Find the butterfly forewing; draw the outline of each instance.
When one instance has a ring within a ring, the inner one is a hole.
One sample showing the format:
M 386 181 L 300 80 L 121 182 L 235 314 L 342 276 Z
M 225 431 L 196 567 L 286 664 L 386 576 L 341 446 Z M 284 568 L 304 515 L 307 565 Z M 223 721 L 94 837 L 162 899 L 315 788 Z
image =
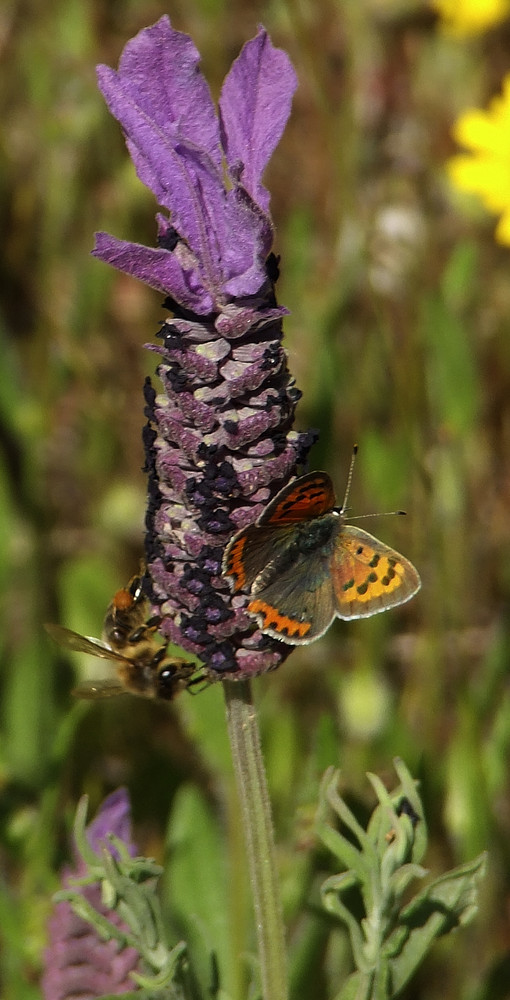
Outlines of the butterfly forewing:
M 292 539 L 292 528 L 332 510 L 336 501 L 331 481 L 326 473 L 319 472 L 310 474 L 295 480 L 282 490 L 268 506 L 257 521 L 238 532 L 227 546 L 223 560 L 223 573 L 231 579 L 233 591 L 250 591 L 258 576 L 267 570 L 271 574 L 271 567 L 277 555 L 282 552 Z
M 335 505 L 335 495 L 330 477 L 325 472 L 315 472 L 299 478 L 282 489 L 275 499 L 270 503 L 259 519 L 258 524 L 265 525 L 283 526 L 296 524 L 319 516 L 332 510 Z
M 331 560 L 331 577 L 335 593 L 338 617 L 343 619 L 367 617 L 406 602 L 420 589 L 421 582 L 417 571 L 407 559 L 365 531 L 351 525 L 344 525 L 339 535 L 338 542 Z
M 256 529 L 256 525 L 250 525 L 249 527 L 236 534 L 226 548 L 223 556 L 222 567 L 223 572 L 229 579 L 233 591 L 245 590 L 250 585 L 249 580 L 253 571 L 252 583 L 258 571 L 247 567 L 247 559 L 253 546 L 253 536 Z
M 238 533 L 227 547 L 223 562 L 223 572 L 233 580 L 233 588 L 236 592 L 242 590 L 249 592 L 262 573 L 271 573 L 271 569 L 277 557 L 283 553 L 288 546 L 291 539 L 291 528 L 275 528 L 255 523 Z

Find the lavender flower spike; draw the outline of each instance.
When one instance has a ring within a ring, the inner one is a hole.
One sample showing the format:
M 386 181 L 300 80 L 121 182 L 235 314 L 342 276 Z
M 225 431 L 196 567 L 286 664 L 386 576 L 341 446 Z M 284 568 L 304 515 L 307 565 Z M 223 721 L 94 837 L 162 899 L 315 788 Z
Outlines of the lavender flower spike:
M 44 971 L 41 984 L 44 1000 L 65 1000 L 78 997 L 99 997 L 105 994 L 121 994 L 135 989 L 129 973 L 139 968 L 140 956 L 134 948 L 127 947 L 120 951 L 114 940 L 102 941 L 94 928 L 74 912 L 70 903 L 63 901 L 56 904 L 49 922 L 49 943 L 44 956 Z M 92 848 L 96 853 L 106 844 L 111 853 L 116 851 L 106 839 L 107 833 L 112 833 L 129 845 L 130 851 L 135 856 L 136 850 L 131 841 L 131 825 L 129 797 L 125 789 L 119 788 L 105 799 L 95 819 L 87 828 L 87 837 Z M 101 893 L 99 884 L 82 887 L 81 892 L 92 905 L 120 927 L 123 926 L 116 913 L 106 910 L 101 901 Z M 77 854 L 74 869 L 67 868 L 63 873 L 63 886 L 68 889 L 70 879 L 83 876 L 86 871 L 85 862 Z
M 288 371 L 282 341 L 281 318 L 287 311 L 277 306 L 274 294 L 277 266 L 271 251 L 273 228 L 268 209 L 269 195 L 260 178 L 284 130 L 296 81 L 288 55 L 273 47 L 264 28 L 246 44 L 224 81 L 217 115 L 206 83 L 199 70 L 199 55 L 189 36 L 173 30 L 166 15 L 126 44 L 117 72 L 103 66 L 98 69 L 99 84 L 111 111 L 121 123 L 139 178 L 151 189 L 166 213 L 158 215 L 158 248 L 150 248 L 98 234 L 94 255 L 162 292 L 173 315 L 161 325 L 162 347 L 148 346 L 162 357 L 157 372 L 164 386 L 159 396 L 148 380 L 145 390 L 147 424 L 145 435 L 149 489 L 146 547 L 154 610 L 161 617 L 161 634 L 201 657 L 213 677 L 245 678 L 277 667 L 291 650 L 261 633 L 243 610 L 245 598 L 233 598 L 220 570 L 223 549 L 234 532 L 253 520 L 305 459 L 315 435 L 291 431 L 298 393 Z

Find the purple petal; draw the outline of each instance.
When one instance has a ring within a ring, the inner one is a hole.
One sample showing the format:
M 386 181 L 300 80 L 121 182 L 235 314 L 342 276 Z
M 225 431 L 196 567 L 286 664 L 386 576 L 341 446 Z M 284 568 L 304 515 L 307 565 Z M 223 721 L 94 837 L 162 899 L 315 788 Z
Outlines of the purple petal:
M 222 135 L 231 173 L 229 191 L 224 184 L 219 124 L 206 82 L 199 71 L 199 54 L 189 37 L 173 30 L 166 16 L 151 27 L 143 30 L 127 44 L 117 72 L 105 66 L 98 67 L 98 82 L 110 109 L 123 126 L 128 147 L 140 179 L 171 214 L 170 226 L 177 237 L 177 246 L 161 245 L 157 251 L 99 236 L 95 255 L 171 296 L 183 306 L 203 316 L 213 310 L 221 312 L 227 298 L 255 295 L 266 282 L 265 261 L 272 243 L 273 231 L 267 211 L 269 196 L 260 183 L 261 174 L 281 134 L 289 112 L 295 77 L 286 54 L 272 46 L 264 30 L 245 46 L 224 84 L 222 99 Z
M 96 853 L 107 840 L 107 835 L 112 833 L 129 847 L 131 853 L 136 854 L 136 848 L 132 842 L 131 809 L 128 791 L 122 787 L 117 789 L 104 799 L 95 818 L 87 827 L 87 838 L 92 848 Z
M 211 157 L 208 150 L 194 143 L 195 123 L 192 118 L 189 131 L 183 131 L 187 123 L 173 119 L 171 104 L 167 121 L 162 123 L 159 101 L 152 107 L 139 83 L 139 73 L 132 79 L 103 65 L 97 69 L 99 85 L 111 111 L 123 126 L 129 151 L 140 179 L 155 195 L 159 203 L 172 212 L 172 222 L 179 233 L 184 236 L 201 261 L 208 274 L 211 285 L 217 284 L 221 273 L 217 258 L 209 253 L 207 215 L 221 214 L 226 198 L 220 166 Z M 158 44 L 155 55 L 155 62 L 159 72 L 162 45 Z M 149 63 L 148 70 L 150 80 L 155 66 Z M 164 95 L 163 80 L 158 83 Z
M 221 152 L 217 117 L 208 86 L 199 69 L 200 55 L 190 37 L 172 28 L 169 18 L 165 15 L 153 25 L 140 31 L 138 35 L 126 44 L 121 57 L 117 76 L 125 81 L 134 92 L 141 111 L 164 131 L 178 139 L 182 137 L 207 152 L 217 169 L 221 170 Z
M 273 241 L 273 229 L 270 217 L 264 214 L 243 188 L 238 186 L 228 192 L 227 199 L 228 213 L 223 252 L 225 278 L 224 289 L 229 296 L 240 297 L 257 294 L 266 280 L 265 261 Z
M 260 28 L 256 37 L 245 44 L 224 82 L 220 100 L 220 122 L 222 141 L 230 171 L 235 174 L 241 162 L 242 168 L 240 179 L 254 200 L 267 212 L 270 195 L 260 182 L 264 170 L 282 134 L 290 112 L 291 100 L 297 84 L 296 76 L 286 53 L 274 47 L 264 29 Z
M 190 267 L 188 271 L 179 263 L 178 254 L 162 249 L 149 248 L 142 245 L 120 240 L 105 233 L 97 233 L 95 246 L 92 255 L 112 265 L 117 269 L 135 277 L 166 295 L 170 294 L 183 305 L 199 314 L 206 314 L 211 311 L 213 304 L 212 296 L 206 292 L 201 284 L 196 268 Z

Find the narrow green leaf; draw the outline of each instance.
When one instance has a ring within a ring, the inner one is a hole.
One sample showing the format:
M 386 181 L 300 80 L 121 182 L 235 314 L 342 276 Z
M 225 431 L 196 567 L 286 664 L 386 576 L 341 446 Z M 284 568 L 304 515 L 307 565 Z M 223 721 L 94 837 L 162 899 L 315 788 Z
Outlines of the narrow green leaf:
M 458 926 L 468 923 L 475 915 L 477 908 L 478 883 L 485 873 L 487 856 L 483 854 L 470 863 L 459 867 L 434 881 L 415 897 L 407 907 L 401 912 L 400 921 L 408 930 L 408 935 L 392 965 L 393 985 L 395 996 L 404 987 L 423 960 L 434 939 Z M 391 938 L 387 947 L 391 948 Z
M 371 991 L 371 987 L 373 976 L 357 971 L 350 975 L 343 985 L 341 991 L 335 996 L 334 1000 L 369 1000 Z
M 477 906 L 478 884 L 485 873 L 487 864 L 487 854 L 483 853 L 475 859 L 439 877 L 427 886 L 406 906 L 401 915 L 403 921 L 411 925 L 417 922 L 430 908 L 435 907 L 450 915 L 450 921 L 452 926 L 469 922 L 476 911 Z

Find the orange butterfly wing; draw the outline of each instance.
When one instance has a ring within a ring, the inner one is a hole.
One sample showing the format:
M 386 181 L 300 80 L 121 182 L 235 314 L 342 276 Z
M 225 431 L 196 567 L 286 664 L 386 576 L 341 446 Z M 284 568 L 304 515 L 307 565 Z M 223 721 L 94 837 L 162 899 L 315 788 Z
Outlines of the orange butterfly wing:
M 335 495 L 332 482 L 328 474 L 324 472 L 313 472 L 294 480 L 280 491 L 259 518 L 257 524 L 262 525 L 272 525 L 281 527 L 296 524 L 320 516 L 333 510 L 335 503 Z
M 272 561 L 276 553 L 286 547 L 293 527 L 331 511 L 335 504 L 335 495 L 330 477 L 325 472 L 316 472 L 298 478 L 282 489 L 262 513 L 258 520 L 237 533 L 226 547 L 223 560 L 223 573 L 231 578 L 233 591 L 249 590 L 266 565 Z
M 342 525 L 331 561 L 331 573 L 337 604 L 336 614 L 343 619 L 366 617 L 406 602 L 420 589 L 421 581 L 415 567 L 404 557 L 368 533 L 352 525 Z

